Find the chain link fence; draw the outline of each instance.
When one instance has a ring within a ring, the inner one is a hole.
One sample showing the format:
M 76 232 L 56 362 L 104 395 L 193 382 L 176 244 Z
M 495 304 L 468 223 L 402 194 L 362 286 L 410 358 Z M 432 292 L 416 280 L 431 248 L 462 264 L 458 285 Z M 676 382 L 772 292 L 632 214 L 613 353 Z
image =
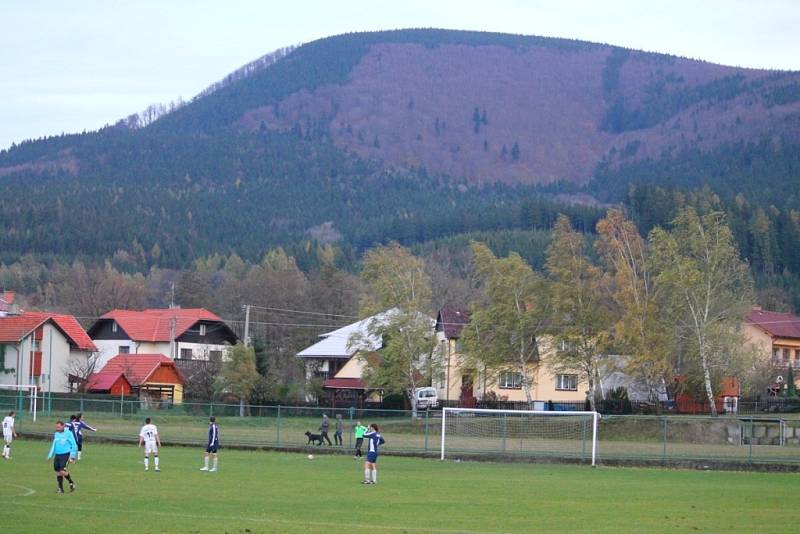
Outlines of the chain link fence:
M 98 428 L 97 434 L 85 433 L 88 442 L 101 439 L 134 443 L 145 417 L 150 417 L 159 429 L 164 444 L 201 445 L 206 441 L 208 416 L 217 416 L 223 446 L 286 449 L 326 449 L 352 453 L 355 445 L 354 428 L 357 422 L 378 424 L 387 443 L 384 449 L 387 453 L 438 455 L 440 446 L 441 411 L 421 411 L 415 419 L 410 411 L 398 410 L 312 407 L 308 406 L 259 406 L 209 402 L 160 403 L 133 398 L 129 399 L 52 395 L 39 397 L 39 415 L 36 422 L 32 421 L 27 396 L 19 393 L 0 391 L 0 411 L 17 410 L 17 430 L 24 435 L 44 436 L 52 432 L 54 421 L 82 411 L 87 423 Z M 598 433 L 598 457 L 600 462 L 625 461 L 669 464 L 687 461 L 700 462 L 800 464 L 800 418 L 795 414 L 740 415 L 715 417 L 682 415 L 604 415 L 600 421 Z M 468 450 L 459 451 L 466 456 L 485 456 L 489 458 L 556 458 L 570 447 L 553 440 L 514 452 L 497 444 L 506 442 L 503 435 L 472 435 Z M 329 423 L 328 437 L 333 444 L 338 422 L 342 430 L 342 445 L 310 445 L 306 433 L 319 434 L 323 415 L 327 415 Z

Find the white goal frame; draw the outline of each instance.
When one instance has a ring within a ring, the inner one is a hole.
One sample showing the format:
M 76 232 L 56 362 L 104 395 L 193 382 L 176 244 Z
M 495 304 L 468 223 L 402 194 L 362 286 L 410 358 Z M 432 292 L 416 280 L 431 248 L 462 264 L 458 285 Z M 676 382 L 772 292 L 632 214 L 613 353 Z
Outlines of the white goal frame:
M 0 391 L 5 390 L 31 391 L 30 400 L 30 411 L 32 415 L 32 421 L 37 422 L 38 402 L 38 395 L 39 387 L 35 385 L 26 385 L 4 384 L 0 384 Z
M 448 413 L 471 413 L 494 414 L 535 415 L 556 417 L 561 416 L 575 416 L 592 417 L 592 436 L 591 459 L 591 466 L 596 468 L 597 440 L 597 433 L 600 414 L 595 411 L 554 411 L 532 410 L 514 410 L 492 409 L 447 408 L 442 409 L 441 440 L 441 453 L 440 460 L 445 460 L 446 433 L 446 422 Z

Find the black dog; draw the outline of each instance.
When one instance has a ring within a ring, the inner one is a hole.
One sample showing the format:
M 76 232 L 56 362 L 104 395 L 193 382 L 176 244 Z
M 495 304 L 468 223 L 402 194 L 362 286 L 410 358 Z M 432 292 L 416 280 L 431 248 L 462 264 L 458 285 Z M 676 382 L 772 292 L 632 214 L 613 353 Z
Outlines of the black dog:
M 307 445 L 313 443 L 318 445 L 322 445 L 324 443 L 320 434 L 313 434 L 310 432 L 305 432 L 305 434 L 308 438 L 308 440 Z

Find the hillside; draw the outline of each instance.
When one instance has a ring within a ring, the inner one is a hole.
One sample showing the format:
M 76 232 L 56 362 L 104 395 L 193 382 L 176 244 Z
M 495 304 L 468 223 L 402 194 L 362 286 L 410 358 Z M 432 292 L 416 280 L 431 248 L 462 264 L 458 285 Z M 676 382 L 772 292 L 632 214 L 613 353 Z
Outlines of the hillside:
M 608 203 L 623 200 L 630 182 L 691 188 L 709 184 L 723 196 L 744 192 L 755 202 L 797 209 L 800 170 L 800 73 L 743 69 L 571 40 L 440 30 L 405 30 L 334 36 L 263 58 L 215 85 L 184 106 L 144 127 L 124 121 L 99 131 L 22 143 L 0 154 L 0 261 L 11 261 L 30 251 L 43 256 L 103 258 L 120 253 L 137 265 L 181 266 L 200 255 L 233 251 L 254 259 L 268 247 L 310 239 L 342 242 L 356 250 L 393 237 L 410 244 L 464 232 L 527 227 L 522 204 L 538 193 L 588 192 Z

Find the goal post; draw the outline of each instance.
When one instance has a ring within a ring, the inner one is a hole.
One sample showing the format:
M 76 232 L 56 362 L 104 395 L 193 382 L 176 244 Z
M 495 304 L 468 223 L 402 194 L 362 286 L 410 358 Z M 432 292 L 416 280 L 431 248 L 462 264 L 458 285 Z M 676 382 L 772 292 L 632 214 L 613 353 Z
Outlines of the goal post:
M 447 453 L 462 454 L 476 454 L 510 456 L 532 456 L 576 459 L 589 462 L 596 467 L 599 412 L 589 411 L 494 410 L 490 409 L 445 408 L 442 411 L 440 460 L 444 460 Z
M 5 412 L 8 409 L 19 411 L 24 410 L 24 395 L 27 391 L 28 398 L 29 409 L 33 422 L 36 422 L 38 409 L 38 386 L 34 385 L 12 385 L 0 384 L 0 405 Z

